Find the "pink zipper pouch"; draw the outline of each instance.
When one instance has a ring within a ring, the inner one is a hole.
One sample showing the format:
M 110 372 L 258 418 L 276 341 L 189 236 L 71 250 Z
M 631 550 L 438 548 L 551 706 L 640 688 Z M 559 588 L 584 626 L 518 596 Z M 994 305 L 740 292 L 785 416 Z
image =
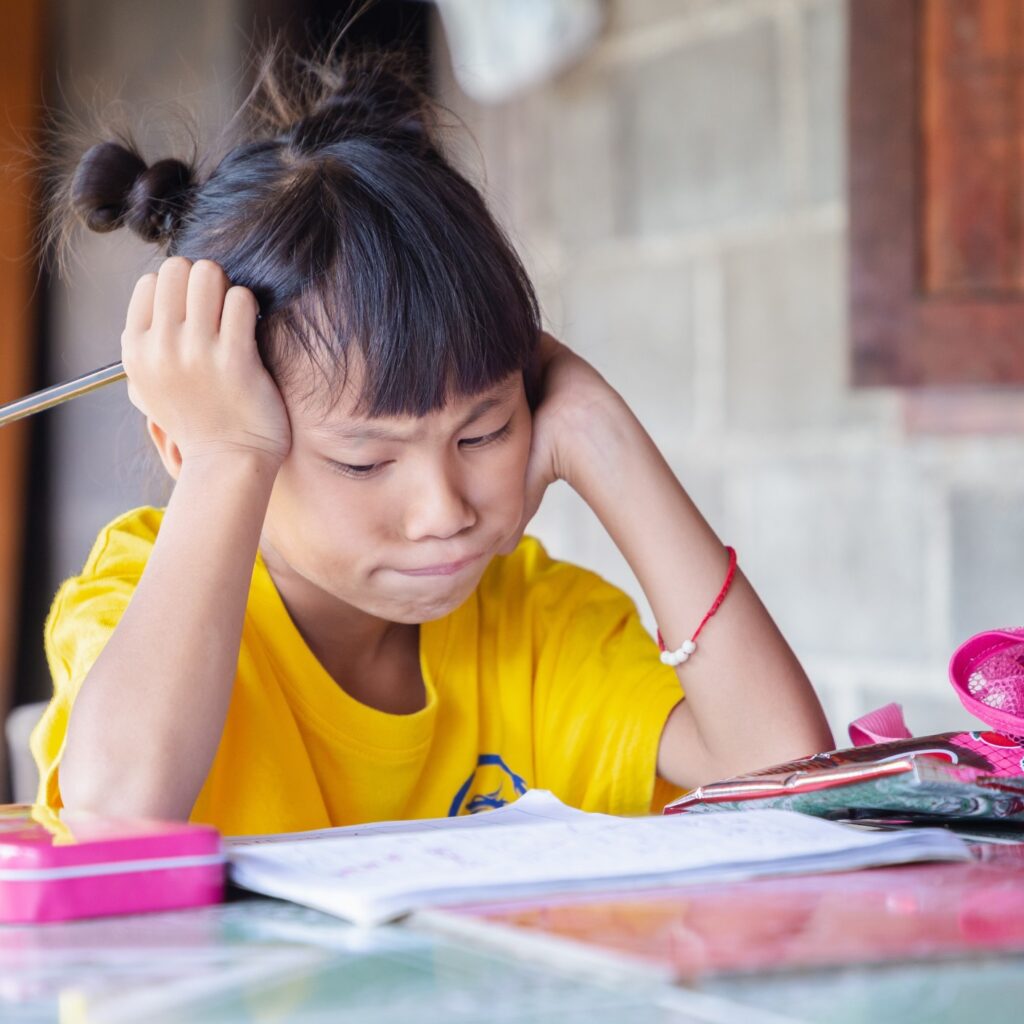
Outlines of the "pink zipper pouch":
M 989 726 L 989 731 L 971 731 L 948 736 L 951 746 L 959 750 L 959 757 L 950 756 L 954 763 L 975 763 L 992 776 L 1024 776 L 1024 626 L 986 631 L 971 637 L 956 649 L 949 662 L 949 680 L 965 709 Z M 917 743 L 905 723 L 900 704 L 892 703 L 862 716 L 849 725 L 849 735 L 855 747 L 884 744 L 910 752 Z
M 0 805 L 0 923 L 54 922 L 89 917 L 157 911 L 214 904 L 224 899 L 225 860 L 218 831 L 210 826 L 181 823 L 107 818 L 99 815 L 63 814 L 59 817 L 45 807 L 29 805 Z

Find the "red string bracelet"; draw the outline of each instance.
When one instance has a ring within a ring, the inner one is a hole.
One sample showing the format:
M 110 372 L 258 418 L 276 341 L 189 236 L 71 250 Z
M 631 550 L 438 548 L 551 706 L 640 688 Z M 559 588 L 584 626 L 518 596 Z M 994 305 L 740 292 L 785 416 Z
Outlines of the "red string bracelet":
M 737 554 L 733 547 L 727 545 L 726 550 L 729 555 L 729 562 L 727 574 L 721 589 L 708 611 L 689 640 L 685 641 L 678 649 L 671 651 L 667 649 L 660 630 L 656 633 L 662 663 L 675 667 L 687 661 L 697 648 L 697 639 L 703 629 L 712 616 L 717 612 L 731 587 L 737 567 Z

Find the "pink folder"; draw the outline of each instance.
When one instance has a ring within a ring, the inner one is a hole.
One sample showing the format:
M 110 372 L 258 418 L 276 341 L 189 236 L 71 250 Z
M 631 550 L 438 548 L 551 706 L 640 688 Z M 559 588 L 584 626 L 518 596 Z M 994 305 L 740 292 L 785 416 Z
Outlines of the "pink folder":
M 474 922 L 473 941 L 486 942 L 489 934 L 505 949 L 514 949 L 507 938 L 517 932 L 528 947 L 532 936 L 544 939 L 550 954 L 559 948 L 608 952 L 687 983 L 711 975 L 817 969 L 838 966 L 932 959 L 1024 950 L 1024 844 L 975 847 L 975 861 L 951 864 L 918 864 L 843 873 L 797 876 L 642 891 L 552 897 L 450 908 L 444 912 L 458 933 L 459 919 Z
M 200 906 L 219 902 L 223 899 L 225 864 L 219 833 L 213 827 L 172 822 L 119 819 L 83 814 L 55 814 L 46 807 L 27 805 L 0 805 L 0 923 L 44 922 Z

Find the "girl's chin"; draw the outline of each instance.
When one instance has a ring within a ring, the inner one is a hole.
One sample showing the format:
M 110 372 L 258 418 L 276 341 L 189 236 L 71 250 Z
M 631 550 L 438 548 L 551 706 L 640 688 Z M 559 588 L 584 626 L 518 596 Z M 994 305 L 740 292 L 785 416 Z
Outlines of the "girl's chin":
M 460 581 L 459 585 L 453 585 L 446 587 L 439 586 L 435 593 L 418 595 L 416 597 L 406 594 L 393 602 L 388 610 L 380 616 L 393 622 L 405 624 L 419 624 L 443 618 L 453 612 L 467 600 L 473 593 L 479 580 L 478 576 L 470 581 Z

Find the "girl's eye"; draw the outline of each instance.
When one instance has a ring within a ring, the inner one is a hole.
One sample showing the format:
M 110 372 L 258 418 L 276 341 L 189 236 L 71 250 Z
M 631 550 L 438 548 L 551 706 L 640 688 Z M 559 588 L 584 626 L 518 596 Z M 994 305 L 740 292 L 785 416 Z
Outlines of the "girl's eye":
M 364 465 L 354 465 L 337 462 L 333 460 L 327 460 L 332 470 L 350 478 L 366 478 L 370 476 L 381 467 L 385 463 L 379 463 Z
M 511 420 L 501 428 L 490 434 L 478 437 L 462 439 L 459 443 L 462 446 L 470 448 L 478 448 L 504 439 L 510 433 L 511 425 Z
M 389 463 L 385 461 L 371 464 L 348 464 L 328 459 L 328 464 L 332 471 L 353 479 L 366 479 L 374 475 Z M 504 440 L 511 433 L 511 418 L 502 428 L 489 434 L 476 437 L 462 439 L 458 442 L 460 447 L 476 449 Z

